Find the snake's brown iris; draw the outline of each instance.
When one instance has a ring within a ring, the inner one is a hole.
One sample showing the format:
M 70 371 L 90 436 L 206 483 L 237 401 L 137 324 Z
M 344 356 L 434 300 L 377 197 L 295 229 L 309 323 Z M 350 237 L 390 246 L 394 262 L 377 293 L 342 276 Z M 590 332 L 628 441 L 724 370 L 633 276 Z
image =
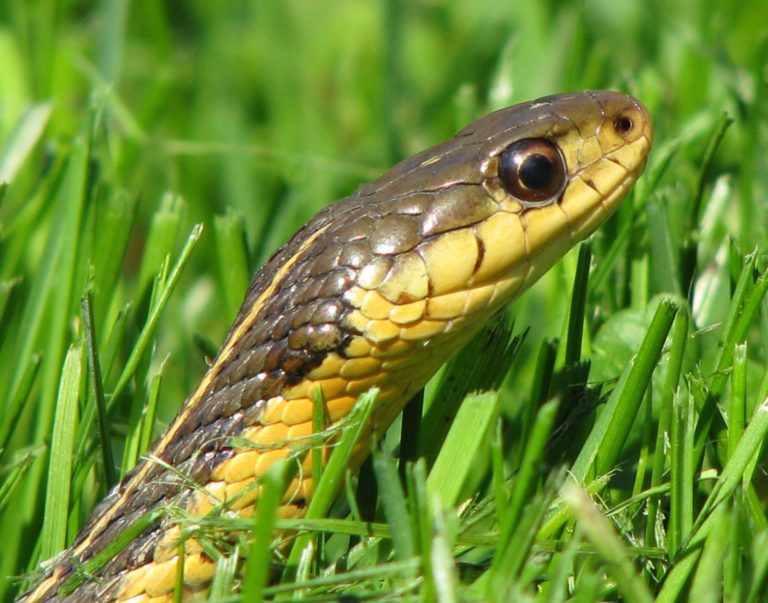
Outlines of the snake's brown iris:
M 449 356 L 469 340 L 492 316 L 534 282 L 579 241 L 590 235 L 613 211 L 642 171 L 651 143 L 651 120 L 640 102 L 614 92 L 589 92 L 548 97 L 496 111 L 474 122 L 452 138 L 397 165 L 374 182 L 321 211 L 272 257 L 253 279 L 239 313 L 212 366 L 150 452 L 95 509 L 74 543 L 46 568 L 20 601 L 83 603 L 170 603 L 180 559 L 184 561 L 183 594 L 187 600 L 205 594 L 217 569 L 209 550 L 192 538 L 180 542 L 181 529 L 171 516 L 163 516 L 82 580 L 72 593 L 62 587 L 122 532 L 148 512 L 171 504 L 193 518 L 224 511 L 250 517 L 258 501 L 260 479 L 276 460 L 285 458 L 314 432 L 315 392 L 322 390 L 327 427 L 347 416 L 360 395 L 375 386 L 379 390 L 370 429 L 357 447 L 353 465 L 366 456 L 374 433 L 380 434 Z M 301 516 L 314 490 L 309 456 L 289 487 L 279 512 L 283 516 Z

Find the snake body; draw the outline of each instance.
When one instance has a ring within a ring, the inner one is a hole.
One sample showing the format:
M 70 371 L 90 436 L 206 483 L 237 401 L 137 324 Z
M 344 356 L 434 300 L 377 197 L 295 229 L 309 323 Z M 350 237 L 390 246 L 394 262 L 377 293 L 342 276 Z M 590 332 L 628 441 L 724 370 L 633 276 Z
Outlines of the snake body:
M 159 519 L 69 594 L 60 589 L 91 557 L 148 511 L 172 502 L 192 515 L 203 515 L 220 503 L 243 515 L 252 514 L 258 494 L 257 481 L 276 459 L 286 458 L 295 442 L 312 433 L 315 390 L 321 388 L 329 425 L 348 415 L 358 396 L 375 386 L 379 388 L 370 433 L 382 433 L 410 397 L 423 386 L 445 360 L 478 331 L 488 318 L 529 286 L 575 244 L 589 235 L 609 216 L 642 171 L 652 140 L 650 117 L 638 101 L 614 92 L 586 92 L 548 97 L 503 109 L 476 121 L 445 142 L 405 160 L 372 183 L 318 213 L 254 277 L 238 315 L 209 371 L 153 447 L 151 458 L 143 459 L 100 503 L 71 547 L 43 567 L 42 578 L 19 599 L 24 602 L 108 602 L 155 603 L 171 601 L 178 562 L 180 528 L 168 517 Z M 196 541 L 184 543 L 184 596 L 191 599 L 208 589 L 216 565 Z M 314 488 L 307 470 L 290 484 L 280 513 L 299 517 Z M 369 449 L 364 442 L 355 457 L 358 463 Z

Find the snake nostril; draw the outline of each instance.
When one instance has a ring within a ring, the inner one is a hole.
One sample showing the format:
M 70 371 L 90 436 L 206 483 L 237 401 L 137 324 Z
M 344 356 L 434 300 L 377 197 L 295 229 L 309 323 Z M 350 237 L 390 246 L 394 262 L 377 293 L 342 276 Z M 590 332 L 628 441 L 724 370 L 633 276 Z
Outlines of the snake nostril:
M 614 127 L 617 132 L 622 135 L 625 135 L 632 131 L 634 127 L 634 122 L 630 117 L 626 116 L 618 116 L 614 121 Z

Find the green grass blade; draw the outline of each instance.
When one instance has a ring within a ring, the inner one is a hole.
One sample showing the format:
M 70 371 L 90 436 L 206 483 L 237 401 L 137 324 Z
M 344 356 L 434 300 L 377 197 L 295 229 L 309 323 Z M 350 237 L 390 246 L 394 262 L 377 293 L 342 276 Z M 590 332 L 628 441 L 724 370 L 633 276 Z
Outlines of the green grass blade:
M 498 411 L 499 395 L 497 391 L 467 395 L 459 409 L 427 479 L 427 485 L 431 493 L 437 495 L 445 505 L 452 506 L 458 503 L 463 488 L 473 475 L 477 478 L 482 474 L 481 468 L 466 459 L 481 458 L 480 452 L 487 447 L 489 440 L 490 428 Z
M 576 366 L 581 360 L 582 343 L 584 331 L 584 324 L 590 265 L 592 256 L 590 242 L 584 242 L 579 247 L 578 260 L 574 278 L 574 284 L 568 320 L 567 333 L 565 344 L 565 366 Z
M 4 142 L 0 152 L 0 183 L 12 183 L 17 174 L 35 147 L 39 142 L 50 119 L 52 108 L 50 101 L 33 105 L 26 109 L 13 130 Z
M 723 564 L 728 548 L 728 540 L 733 527 L 730 522 L 731 516 L 728 509 L 720 506 L 713 515 L 710 533 L 704 544 L 700 559 L 692 580 L 690 591 L 690 600 L 705 602 L 710 601 L 714 603 L 723 600 Z
M 671 458 L 670 463 L 670 503 L 668 537 L 668 549 L 673 556 L 677 554 L 682 544 L 690 535 L 693 523 L 693 484 L 694 468 L 692 453 L 692 439 L 695 426 L 692 396 L 686 388 L 681 388 L 673 402 L 673 416 L 670 437 Z
M 138 283 L 140 292 L 146 291 L 155 276 L 164 264 L 167 257 L 172 255 L 180 230 L 185 207 L 184 199 L 176 194 L 168 193 L 163 196 L 159 209 L 153 215 L 149 232 L 142 259 Z
M 526 444 L 524 455 L 515 479 L 511 497 L 503 512 L 499 512 L 500 517 L 505 517 L 503 525 L 512 530 L 517 523 L 526 501 L 534 494 L 537 472 L 551 433 L 560 405 L 559 400 L 555 399 L 541 407 L 535 419 L 529 440 Z M 504 530 L 502 527 L 502 539 Z
M 20 483 L 34 461 L 45 452 L 45 448 L 41 446 L 35 449 L 18 451 L 16 455 L 7 462 L 0 473 L 0 512 L 2 512 L 17 493 Z
M 755 535 L 748 558 L 752 561 L 753 569 L 749 586 L 749 593 L 745 600 L 748 603 L 755 603 L 764 597 L 765 589 L 768 582 L 768 531 L 764 530 L 760 533 Z
M 577 483 L 586 480 L 593 463 L 599 475 L 611 470 L 620 451 L 626 441 L 626 437 L 650 379 L 652 372 L 657 365 L 663 346 L 678 307 L 670 300 L 663 300 L 658 307 L 643 343 L 634 360 L 624 372 L 619 382 L 613 391 L 604 410 L 601 414 L 581 452 L 572 467 L 572 474 Z
M 152 308 L 134 348 L 112 393 L 112 401 L 118 398 L 134 373 L 143 354 L 148 347 L 163 310 L 178 281 L 181 273 L 202 233 L 203 226 L 199 224 L 193 228 L 182 250 L 176 263 L 171 271 L 166 283 L 159 295 L 156 303 Z
M 419 455 L 425 457 L 429 465 L 433 463 L 461 403 L 470 392 L 492 390 L 498 389 L 520 347 L 522 338 L 512 335 L 512 326 L 501 321 L 497 321 L 476 336 L 447 366 L 440 379 L 440 384 L 428 399 L 425 407 L 423 424 L 431 426 L 421 434 Z
M 167 511 L 162 508 L 158 508 L 143 515 L 132 524 L 122 531 L 100 551 L 83 563 L 79 570 L 64 582 L 59 592 L 60 596 L 66 596 L 71 593 L 81 584 L 112 559 L 130 543 L 138 537 L 148 528 L 159 520 Z
M 16 426 L 19 416 L 24 411 L 24 405 L 28 398 L 36 381 L 41 363 L 41 357 L 37 355 L 32 357 L 30 362 L 27 366 L 25 374 L 23 375 L 15 392 L 15 397 L 9 400 L 3 411 L 2 417 L 0 417 L 0 452 L 5 450 Z
M 262 601 L 264 589 L 267 585 L 270 573 L 270 564 L 272 556 L 272 544 L 274 536 L 274 527 L 278 509 L 285 491 L 287 474 L 287 465 L 283 463 L 276 463 L 270 467 L 261 480 L 261 485 L 258 508 L 254 517 L 253 532 L 253 538 L 250 545 L 242 589 L 243 600 L 257 602 Z
M 23 575 L 40 560 L 49 453 L 65 356 L 69 347 L 97 350 L 109 411 L 96 438 L 97 407 L 84 373 L 66 523 L 66 541 L 73 537 L 108 486 L 99 473 L 99 440 L 107 436 L 124 469 L 134 463 L 198 383 L 230 324 L 251 273 L 316 212 L 375 178 L 396 161 L 447 138 L 487 110 L 567 90 L 614 89 L 636 95 L 654 119 L 654 145 L 644 174 L 610 219 L 589 239 L 590 259 L 573 250 L 514 303 L 508 313 L 525 337 L 513 344 L 508 330 L 485 339 L 427 385 L 422 407 L 413 403 L 381 441 L 381 454 L 400 457 L 401 492 L 388 487 L 380 498 L 373 473 L 345 482 L 346 497 L 330 503 L 334 519 L 276 520 L 277 528 L 312 533 L 313 545 L 296 568 L 260 592 L 307 600 L 618 601 L 630 598 L 620 587 L 631 586 L 598 550 L 548 477 L 572 465 L 610 523 L 636 578 L 663 601 L 715 598 L 761 602 L 768 587 L 768 519 L 761 406 L 768 395 L 768 278 L 766 267 L 768 104 L 765 2 L 721 3 L 694 0 L 642 3 L 537 2 L 353 2 L 336 11 L 312 0 L 196 4 L 175 11 L 148 1 L 136 12 L 127 1 L 71 2 L 0 2 L 0 409 L 0 577 Z M 254 520 L 223 514 L 188 521 L 185 536 L 202 541 L 219 568 L 210 598 L 237 603 Z M 628 383 L 659 298 L 679 299 L 681 308 L 649 379 Z M 213 237 L 200 238 L 155 326 L 150 326 L 185 236 L 196 222 L 213 227 Z M 474 408 L 487 431 L 456 434 L 466 396 L 497 395 L 495 410 Z M 439 488 L 457 506 L 437 504 L 426 484 L 427 467 L 445 475 Z M 77 303 L 86 288 L 93 290 L 93 324 L 86 327 Z M 11 603 L 18 590 L 13 578 L 0 580 L 0 603 Z M 416 556 L 400 562 L 401 541 L 409 531 Z M 401 514 L 383 513 L 383 499 L 395 492 Z M 560 400 L 559 415 L 549 417 L 551 399 Z M 271 562 L 285 561 L 282 549 L 271 552 Z
M 56 404 L 46 491 L 45 509 L 43 522 L 41 556 L 45 559 L 49 558 L 64 549 L 67 542 L 67 521 L 70 507 L 69 503 L 71 494 L 73 450 L 77 425 L 77 409 L 81 386 L 82 348 L 70 348 L 65 358 L 59 392 Z
M 373 463 L 374 470 L 379 488 L 379 496 L 386 519 L 391 531 L 391 536 L 394 548 L 395 558 L 402 561 L 416 556 L 416 538 L 413 532 L 408 513 L 407 503 L 400 480 L 399 474 L 392 460 L 381 452 L 374 452 Z
M 743 434 L 745 426 L 747 386 L 747 343 L 735 345 L 732 379 L 732 392 L 730 398 L 730 403 L 727 414 L 728 422 L 728 457 L 734 453 Z
M 223 216 L 215 216 L 214 227 L 219 272 L 226 300 L 227 314 L 232 317 L 236 316 L 251 277 L 251 272 L 248 267 L 248 255 L 246 245 L 245 221 L 241 213 L 231 212 Z
M 661 396 L 656 437 L 652 462 L 650 488 L 655 488 L 661 485 L 664 478 L 664 471 L 668 455 L 668 444 L 673 420 L 674 400 L 678 389 L 688 336 L 689 320 L 689 314 L 686 307 L 682 307 L 676 316 L 673 324 L 671 337 L 668 368 Z M 647 513 L 647 519 L 645 535 L 647 544 L 652 545 L 656 543 L 657 517 L 659 502 L 655 497 L 648 500 Z
M 239 566 L 240 558 L 239 549 L 237 547 L 230 556 L 223 555 L 218 559 L 216 571 L 208 598 L 208 602 L 215 602 L 229 597 L 234 588 L 239 575 Z M 255 602 L 261 601 L 258 595 L 248 599 Z M 245 589 L 244 583 L 242 588 Z
M 653 603 L 653 598 L 647 586 L 635 572 L 631 559 L 626 547 L 620 542 L 611 526 L 583 489 L 580 488 L 571 482 L 567 482 L 563 487 L 561 494 L 566 503 L 571 508 L 586 536 L 593 545 L 607 567 L 608 571 L 612 576 L 626 601 L 634 603 Z
M 97 409 L 98 423 L 98 430 L 104 477 L 106 482 L 107 489 L 111 488 L 117 481 L 109 434 L 109 426 L 99 357 L 94 330 L 94 319 L 92 303 L 92 291 L 87 290 L 81 301 L 87 357 L 88 361 L 89 382 L 92 396 Z
M 699 517 L 703 519 L 730 496 L 745 477 L 745 472 L 753 458 L 759 451 L 768 436 L 768 401 L 764 401 L 756 410 L 751 420 L 737 446 L 724 468 L 716 484 L 703 507 Z

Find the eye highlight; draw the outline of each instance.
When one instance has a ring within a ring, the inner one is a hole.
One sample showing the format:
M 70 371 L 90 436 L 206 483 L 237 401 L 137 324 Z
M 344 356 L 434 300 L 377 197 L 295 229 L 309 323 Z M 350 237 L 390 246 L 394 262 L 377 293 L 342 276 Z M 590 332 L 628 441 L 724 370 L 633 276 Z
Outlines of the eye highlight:
M 566 182 L 566 168 L 564 159 L 558 147 L 546 138 L 519 140 L 508 146 L 499 156 L 498 175 L 508 193 L 521 201 L 537 205 L 547 204 L 557 200 L 563 192 Z

